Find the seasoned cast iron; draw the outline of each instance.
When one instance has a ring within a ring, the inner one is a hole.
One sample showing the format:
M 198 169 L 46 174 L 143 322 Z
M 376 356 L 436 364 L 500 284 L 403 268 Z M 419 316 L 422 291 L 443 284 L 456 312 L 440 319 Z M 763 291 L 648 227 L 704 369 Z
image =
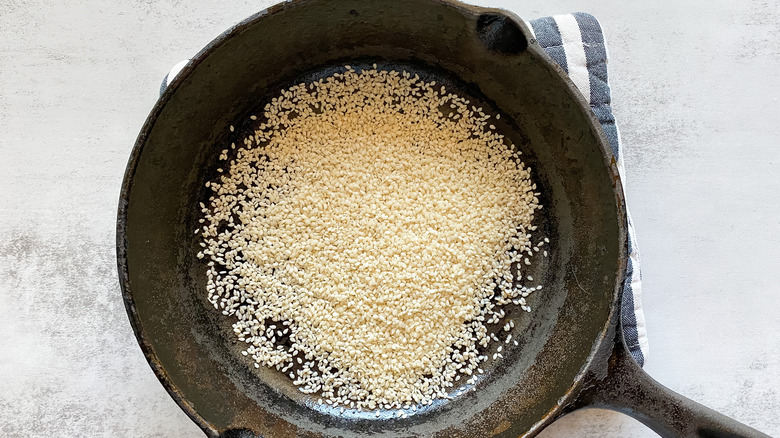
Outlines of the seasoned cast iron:
M 142 129 L 129 162 L 120 198 L 117 241 L 119 275 L 130 320 L 148 361 L 171 396 L 209 437 L 356 436 L 379 435 L 386 437 L 435 436 L 439 437 L 532 436 L 569 410 L 590 406 L 613 408 L 636 417 L 663 436 L 758 437 L 764 435 L 663 388 L 643 373 L 627 354 L 617 325 L 626 260 L 626 217 L 619 175 L 602 133 L 588 107 L 561 69 L 547 58 L 522 21 L 508 12 L 439 0 L 300 0 L 277 5 L 233 27 L 198 54 L 164 92 Z M 338 414 L 298 391 L 283 375 L 267 369 L 255 370 L 231 335 L 230 320 L 215 311 L 206 300 L 204 263 L 197 258 L 198 203 L 208 198 L 203 183 L 213 177 L 222 145 L 238 138 L 242 125 L 232 135 L 227 126 L 241 121 L 283 87 L 331 74 L 346 64 L 362 67 L 376 62 L 380 68 L 407 69 L 471 97 L 476 104 L 505 116 L 496 123 L 521 150 L 542 193 L 541 234 L 551 237 L 550 258 L 541 258 L 531 272 L 546 288 L 531 299 L 533 313 L 514 312 L 516 347 L 509 348 L 502 362 L 487 365 L 485 376 L 467 393 L 422 409 L 405 419 L 392 418 L 392 412 Z

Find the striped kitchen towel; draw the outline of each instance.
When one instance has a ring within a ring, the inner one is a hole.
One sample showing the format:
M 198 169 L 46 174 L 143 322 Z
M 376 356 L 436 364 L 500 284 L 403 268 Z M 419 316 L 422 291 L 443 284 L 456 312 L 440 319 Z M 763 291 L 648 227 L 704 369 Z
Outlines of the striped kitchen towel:
M 611 100 L 607 70 L 608 54 L 604 36 L 600 24 L 592 15 L 584 13 L 575 13 L 541 18 L 531 21 L 528 27 L 534 32 L 534 37 L 545 51 L 567 74 L 583 95 L 601 124 L 618 164 L 618 168 L 625 188 L 625 170 L 619 131 L 610 106 Z M 641 277 L 638 248 L 636 242 L 634 229 L 629 212 L 628 219 L 629 257 L 623 295 L 621 314 L 622 326 L 626 343 L 634 359 L 642 366 L 648 353 L 648 344 L 644 317 L 641 301 Z
M 619 133 L 610 105 L 611 101 L 607 72 L 607 50 L 602 30 L 598 21 L 591 15 L 583 13 L 575 13 L 531 20 L 528 27 L 534 32 L 534 37 L 550 57 L 563 68 L 586 99 L 600 122 L 616 158 L 623 182 L 625 185 L 625 173 Z M 648 351 L 648 346 L 644 316 L 641 303 L 641 277 L 639 265 L 639 254 L 632 222 L 629 214 L 628 232 L 629 238 L 629 258 L 624 288 L 621 313 L 622 325 L 626 342 L 633 357 L 642 366 Z M 189 60 L 184 60 L 173 67 L 163 80 L 160 89 L 161 95 L 168 85 Z

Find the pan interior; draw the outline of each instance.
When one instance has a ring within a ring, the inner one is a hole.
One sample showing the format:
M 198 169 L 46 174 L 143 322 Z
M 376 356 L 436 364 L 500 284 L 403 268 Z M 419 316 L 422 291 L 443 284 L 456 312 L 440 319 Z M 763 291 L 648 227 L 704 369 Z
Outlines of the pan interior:
M 189 247 L 180 263 L 187 268 L 188 289 L 202 292 L 193 298 L 192 305 L 204 307 L 209 324 L 203 330 L 220 334 L 220 342 L 209 347 L 215 349 L 228 346 L 229 353 L 223 353 L 238 367 L 247 368 L 263 384 L 272 386 L 295 402 L 323 413 L 349 419 L 376 419 L 377 410 L 365 411 L 354 409 L 345 410 L 318 402 L 319 395 L 303 395 L 284 373 L 268 368 L 253 369 L 253 360 L 241 354 L 246 345 L 236 342 L 231 325 L 238 319 L 224 316 L 206 301 L 206 262 L 194 256 L 201 250 L 199 237 L 193 236 L 184 244 Z M 527 298 L 532 306 L 542 308 L 529 314 L 516 305 L 503 306 L 506 316 L 497 324 L 488 325 L 489 333 L 497 335 L 501 341 L 491 343 L 488 348 L 480 348 L 480 353 L 492 357 L 498 346 L 502 346 L 501 354 L 517 367 L 528 368 L 542 344 L 534 341 L 534 332 L 543 322 L 555 320 L 546 290 L 536 292 Z M 309 71 L 278 87 L 270 88 L 270 91 L 277 91 L 302 82 L 308 83 L 346 71 L 345 63 L 358 72 L 364 69 L 371 70 L 375 64 L 378 70 L 405 72 L 419 76 L 423 82 L 433 82 L 460 96 L 468 98 L 473 106 L 483 108 L 487 114 L 499 114 L 499 109 L 476 88 L 464 83 L 447 71 L 419 63 L 405 62 L 387 62 L 381 59 L 366 58 L 345 60 Z M 231 143 L 240 144 L 246 136 L 251 136 L 263 120 L 251 120 L 249 114 L 262 114 L 263 108 L 276 94 L 271 94 L 249 109 L 233 123 L 235 131 L 223 130 L 211 156 L 207 156 L 202 166 L 203 175 L 195 179 L 202 181 L 215 181 L 222 175 L 217 169 L 224 169 L 226 161 L 218 159 L 221 151 Z M 419 415 L 439 409 L 449 402 L 483 386 L 500 374 L 497 370 L 504 360 L 490 360 L 481 366 L 485 373 L 477 376 L 476 384 L 465 384 L 466 377 L 448 392 L 451 399 L 438 399 L 430 406 L 417 405 L 412 415 Z M 522 161 L 533 169 L 537 161 L 532 155 L 526 154 L 524 146 L 528 144 L 528 139 L 514 121 L 506 116 L 502 119 L 490 121 L 522 152 Z M 529 267 L 521 265 L 523 273 L 537 279 L 532 283 L 546 285 L 555 278 L 552 274 L 559 265 L 540 253 L 530 259 L 533 264 Z M 213 192 L 202 184 L 197 189 L 197 198 L 193 200 L 188 211 L 182 211 L 184 231 L 198 229 L 201 216 L 198 203 L 209 204 L 209 197 Z M 533 242 L 541 241 L 557 229 L 556 218 L 550 214 L 554 210 L 544 208 L 536 212 L 534 224 L 538 224 L 539 228 L 531 233 Z M 391 418 L 397 414 L 398 410 L 379 410 L 379 418 Z M 542 205 L 551 199 L 545 196 L 544 182 L 539 181 Z M 557 254 L 554 240 L 545 247 L 549 254 Z M 228 150 L 227 162 L 235 158 L 239 149 Z M 504 324 L 512 320 L 516 326 L 509 332 L 504 331 Z M 519 345 L 512 343 L 505 344 L 504 340 L 509 333 Z
M 226 38 L 204 50 L 160 101 L 139 138 L 126 177 L 119 223 L 120 272 L 131 318 L 153 367 L 181 404 L 209 435 L 232 429 L 247 429 L 268 437 L 313 434 L 349 436 L 377 433 L 387 436 L 434 435 L 463 436 L 520 435 L 558 407 L 587 361 L 607 322 L 615 293 L 622 228 L 612 178 L 597 131 L 556 71 L 533 50 L 514 50 L 523 44 L 485 42 L 485 22 L 494 23 L 496 14 L 434 1 L 359 2 L 310 0 L 286 5 L 242 23 Z M 220 151 L 252 127 L 249 116 L 285 87 L 331 75 L 347 64 L 359 68 L 376 63 L 380 69 L 406 70 L 441 84 L 502 118 L 494 123 L 523 153 L 522 160 L 530 167 L 544 208 L 536 213 L 537 230 L 532 241 L 549 236 L 548 257 L 535 257 L 529 274 L 545 287 L 529 297 L 532 314 L 508 305 L 506 320 L 514 319 L 513 337 L 520 345 L 492 343 L 488 353 L 503 344 L 505 360 L 487 362 L 484 375 L 469 389 L 452 391 L 453 400 L 439 400 L 404 419 L 393 418 L 394 412 L 341 412 L 299 392 L 287 377 L 271 369 L 254 369 L 231 330 L 231 321 L 207 303 L 205 263 L 197 258 L 199 203 L 209 199 L 204 183 L 216 177 Z M 525 38 L 507 30 L 511 38 Z

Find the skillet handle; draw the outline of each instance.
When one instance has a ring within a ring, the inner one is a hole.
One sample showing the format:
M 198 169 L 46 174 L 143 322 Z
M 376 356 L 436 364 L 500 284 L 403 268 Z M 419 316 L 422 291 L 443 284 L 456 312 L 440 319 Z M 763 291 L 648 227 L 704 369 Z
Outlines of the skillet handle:
M 772 438 L 767 435 L 685 397 L 663 386 L 643 371 L 630 355 L 624 344 L 622 335 L 618 332 L 614 349 L 608 360 L 608 372 L 602 379 L 594 377 L 580 395 L 575 403 L 575 409 L 589 407 L 604 408 L 627 414 L 648 426 L 662 437 L 735 438 Z

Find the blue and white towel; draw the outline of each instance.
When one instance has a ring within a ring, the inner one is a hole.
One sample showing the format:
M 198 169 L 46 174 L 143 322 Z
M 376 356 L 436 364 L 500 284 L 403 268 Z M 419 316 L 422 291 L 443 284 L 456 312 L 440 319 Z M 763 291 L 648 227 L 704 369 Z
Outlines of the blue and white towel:
M 559 64 L 583 95 L 601 124 L 616 159 L 625 190 L 625 170 L 619 131 L 610 106 L 611 98 L 607 70 L 608 54 L 604 36 L 600 24 L 592 15 L 584 13 L 574 13 L 541 18 L 530 21 L 529 26 L 539 44 L 554 61 Z M 643 365 L 649 350 L 644 315 L 641 303 L 641 278 L 638 248 L 636 242 L 634 229 L 629 213 L 628 217 L 629 257 L 622 301 L 621 317 L 625 340 L 631 354 L 639 364 Z
M 616 158 L 623 183 L 625 188 L 625 173 L 619 132 L 610 106 L 611 100 L 607 71 L 607 50 L 601 26 L 594 16 L 584 13 L 575 13 L 541 18 L 531 21 L 528 26 L 534 34 L 534 38 L 552 59 L 561 66 L 583 95 L 600 122 Z M 642 366 L 648 353 L 648 344 L 644 316 L 641 303 L 641 276 L 639 264 L 639 254 L 632 222 L 629 214 L 628 234 L 629 238 L 629 257 L 623 295 L 621 314 L 622 326 L 626 343 L 634 359 Z M 160 87 L 160 95 L 176 75 L 190 60 L 179 62 L 165 77 Z

